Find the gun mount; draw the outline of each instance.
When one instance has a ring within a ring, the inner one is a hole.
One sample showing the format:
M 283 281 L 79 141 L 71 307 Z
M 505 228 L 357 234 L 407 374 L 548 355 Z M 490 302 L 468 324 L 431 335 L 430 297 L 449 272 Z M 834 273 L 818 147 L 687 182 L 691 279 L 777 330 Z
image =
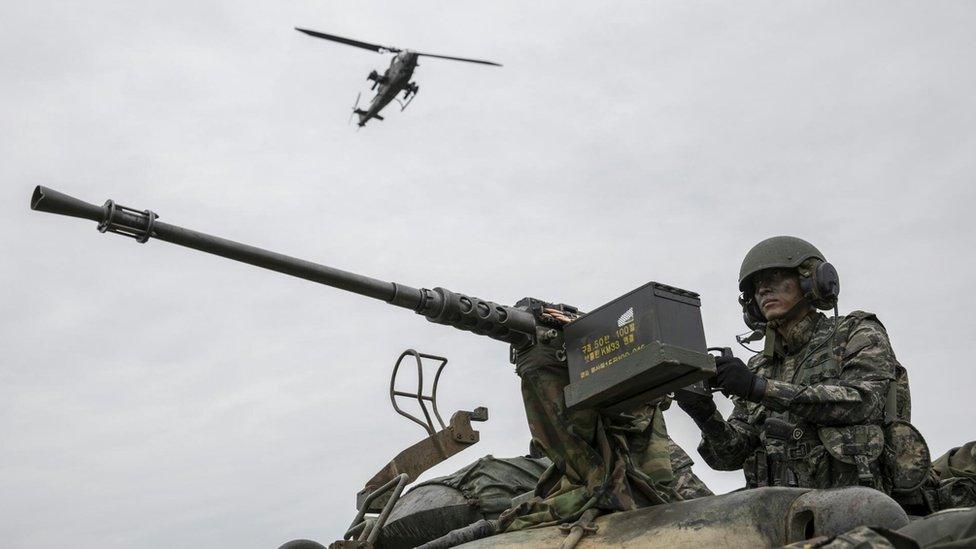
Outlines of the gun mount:
M 424 428 L 428 437 L 403 450 L 372 478 L 357 495 L 357 509 L 362 509 L 367 498 L 382 485 L 405 473 L 408 483 L 416 480 L 422 473 L 459 452 L 480 441 L 479 432 L 472 428 L 471 422 L 483 422 L 488 420 L 488 410 L 484 407 L 477 407 L 472 411 L 461 410 L 454 413 L 446 426 L 437 408 L 437 391 L 441 374 L 448 361 L 445 357 L 421 353 L 409 348 L 399 356 L 392 370 L 389 391 L 390 400 L 394 411 Z M 416 363 L 418 388 L 416 393 L 397 390 L 396 383 L 401 364 L 408 357 L 413 357 Z M 437 363 L 436 370 L 429 395 L 424 393 L 424 359 Z M 423 420 L 403 410 L 397 403 L 397 396 L 414 400 L 424 416 Z M 379 498 L 369 510 L 379 512 L 386 500 Z M 427 407 L 428 401 L 434 414 L 433 419 Z M 435 428 L 434 418 L 439 425 L 439 429 Z
M 472 412 L 460 410 L 451 417 L 449 425 L 445 425 L 437 408 L 437 390 L 441 374 L 448 361 L 445 357 L 421 353 L 409 348 L 399 356 L 392 370 L 389 392 L 392 407 L 397 413 L 422 426 L 429 436 L 405 449 L 398 454 L 370 479 L 356 497 L 357 514 L 341 540 L 335 542 L 332 547 L 372 547 L 386 524 L 405 487 L 415 481 L 424 472 L 459 452 L 475 444 L 480 440 L 479 433 L 472 428 L 471 421 L 488 421 L 488 408 L 478 407 Z M 406 357 L 413 357 L 416 363 L 418 388 L 416 393 L 397 390 L 397 379 L 401 365 Z M 424 394 L 424 359 L 436 362 L 436 371 L 429 395 Z M 424 416 L 423 420 L 403 410 L 397 403 L 397 396 L 415 400 Z M 437 430 L 427 406 L 428 401 L 441 430 Z
M 623 410 L 638 402 L 647 402 L 714 375 L 714 360 L 707 354 L 697 294 L 652 282 L 609 302 L 566 327 L 564 357 L 567 361 L 570 380 L 565 392 L 567 407 Z M 517 351 L 538 341 L 549 343 L 559 340 L 558 324 L 541 311 L 547 307 L 577 314 L 576 307 L 524 298 L 511 307 L 441 288 L 417 288 L 356 274 L 159 221 L 155 212 L 124 207 L 110 200 L 100 207 L 45 187 L 37 186 L 33 192 L 30 205 L 33 210 L 97 221 L 99 232 L 113 232 L 144 243 L 153 238 L 315 282 L 376 299 L 416 312 L 430 321 L 509 343 Z

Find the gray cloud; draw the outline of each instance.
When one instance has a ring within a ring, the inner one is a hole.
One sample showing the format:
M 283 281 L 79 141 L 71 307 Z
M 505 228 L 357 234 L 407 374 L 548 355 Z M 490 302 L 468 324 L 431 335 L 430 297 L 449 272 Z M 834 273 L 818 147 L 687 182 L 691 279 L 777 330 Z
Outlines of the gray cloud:
M 971 3 L 860 2 L 602 3 L 203 3 L 36 2 L 4 8 L 0 36 L 2 188 L 0 281 L 6 289 L 0 327 L 6 349 L 0 374 L 0 535 L 9 547 L 129 547 L 272 546 L 295 537 L 335 540 L 352 517 L 355 491 L 393 454 L 423 435 L 389 410 L 385 393 L 391 361 L 407 346 L 452 358 L 442 388 L 444 411 L 487 405 L 492 414 L 479 445 L 430 473 L 446 473 L 485 453 L 504 456 L 525 452 L 528 439 L 517 384 L 503 345 L 446 329 L 366 299 L 156 242 L 143 245 L 97 234 L 91 224 L 28 212 L 27 199 L 33 184 L 46 184 L 94 202 L 108 198 L 158 212 L 167 221 L 415 287 L 439 285 L 508 303 L 528 294 L 592 308 L 652 279 L 699 291 L 709 344 L 730 345 L 741 326 L 734 281 L 741 256 L 755 241 L 776 233 L 796 234 L 814 241 L 842 271 L 842 308 L 877 311 L 912 378 L 916 422 L 937 454 L 974 437 L 961 420 L 973 416 L 969 392 L 976 378 L 963 355 L 974 331 L 972 283 L 976 72 L 973 67 L 975 9 Z M 384 57 L 311 39 L 291 30 L 295 25 L 431 52 L 494 59 L 506 65 L 499 69 L 427 60 L 416 72 L 422 91 L 411 108 L 355 133 L 344 121 L 367 72 L 389 62 Z M 677 409 L 668 415 L 669 429 L 692 456 L 698 433 Z M 740 473 L 716 473 L 699 463 L 695 468 L 717 492 L 741 486 Z

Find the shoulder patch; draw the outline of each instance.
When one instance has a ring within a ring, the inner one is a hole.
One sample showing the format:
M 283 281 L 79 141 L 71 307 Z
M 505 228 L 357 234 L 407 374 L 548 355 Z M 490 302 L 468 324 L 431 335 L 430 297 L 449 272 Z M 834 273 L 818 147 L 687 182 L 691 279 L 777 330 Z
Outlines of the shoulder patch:
M 859 323 L 854 324 L 846 335 L 846 341 L 843 346 L 844 350 L 842 357 L 846 359 L 856 354 L 869 347 L 888 347 L 887 334 L 883 326 L 878 322 L 872 320 L 867 322 Z
M 878 318 L 876 314 L 864 311 L 859 310 L 855 310 L 846 315 L 845 314 L 845 318 L 850 318 L 860 322 L 867 320 L 873 321 L 880 325 L 884 329 L 883 323 Z

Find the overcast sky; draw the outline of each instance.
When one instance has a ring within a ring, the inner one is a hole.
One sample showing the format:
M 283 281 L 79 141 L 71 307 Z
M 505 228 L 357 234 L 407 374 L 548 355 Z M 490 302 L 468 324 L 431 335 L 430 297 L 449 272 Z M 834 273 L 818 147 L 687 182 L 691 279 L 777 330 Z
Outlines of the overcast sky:
M 43 184 L 97 204 L 107 199 L 159 213 L 162 220 L 410 286 L 441 286 L 507 304 L 528 295 L 591 309 L 652 279 L 699 292 L 709 345 L 732 346 L 742 326 L 735 281 L 742 256 L 757 241 L 776 234 L 794 234 L 817 244 L 842 274 L 841 309 L 878 312 L 911 379 L 915 422 L 937 455 L 975 437 L 973 364 L 976 174 L 976 4 L 969 2 L 461 2 L 457 1 L 63 2 L 37 0 L 0 7 L 0 169 L 3 314 L 0 318 L 0 536 L 5 547 L 273 547 L 296 537 L 335 541 L 353 517 L 355 493 L 387 460 L 424 433 L 392 412 L 385 393 L 393 360 L 406 347 L 451 358 L 441 385 L 441 411 L 489 407 L 481 442 L 433 471 L 443 475 L 485 454 L 510 457 L 525 452 L 529 438 L 515 376 L 502 343 L 446 328 L 373 300 L 159 242 L 144 244 L 96 232 L 93 223 L 28 211 L 32 186 Z M 310 38 L 291 29 L 297 25 L 392 46 L 500 61 L 502 68 L 426 59 L 414 74 L 422 90 L 413 105 L 357 132 L 345 119 L 370 70 L 386 68 L 388 57 Z M 741 472 L 711 472 L 695 452 L 699 433 L 677 407 L 666 414 L 671 434 L 697 459 L 696 470 L 717 493 L 742 486 Z

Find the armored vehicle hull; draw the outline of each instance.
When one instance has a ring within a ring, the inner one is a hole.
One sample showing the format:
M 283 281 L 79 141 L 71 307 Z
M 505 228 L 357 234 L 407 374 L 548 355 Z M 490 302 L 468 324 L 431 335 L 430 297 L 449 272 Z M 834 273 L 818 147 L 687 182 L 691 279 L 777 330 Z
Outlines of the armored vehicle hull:
M 800 488 L 764 488 L 737 492 L 602 516 L 595 521 L 596 531 L 584 537 L 577 545 L 578 549 L 616 547 L 657 547 L 671 549 L 714 547 L 776 547 L 821 536 L 833 536 L 863 525 L 897 529 L 909 524 L 908 517 L 896 502 L 880 492 L 862 486 L 827 490 L 816 490 Z M 465 549 L 490 548 L 560 547 L 567 533 L 556 526 L 497 535 L 461 545 Z
M 605 515 L 595 519 L 595 531 L 582 538 L 577 547 L 658 547 L 670 549 L 712 547 L 776 547 L 821 536 L 834 536 L 864 524 L 893 530 L 906 526 L 910 519 L 895 501 L 881 492 L 863 487 L 852 487 L 824 490 L 801 488 L 767 487 Z M 445 486 L 421 486 L 421 500 L 408 494 L 396 507 L 397 520 L 387 525 L 379 540 L 381 547 L 412 547 L 428 540 L 416 538 L 416 532 L 432 532 L 430 517 L 437 516 L 442 531 L 461 527 L 482 518 L 471 505 L 465 510 L 464 495 Z M 554 526 L 496 535 L 457 546 L 470 549 L 487 548 L 559 547 L 567 537 L 566 529 Z

